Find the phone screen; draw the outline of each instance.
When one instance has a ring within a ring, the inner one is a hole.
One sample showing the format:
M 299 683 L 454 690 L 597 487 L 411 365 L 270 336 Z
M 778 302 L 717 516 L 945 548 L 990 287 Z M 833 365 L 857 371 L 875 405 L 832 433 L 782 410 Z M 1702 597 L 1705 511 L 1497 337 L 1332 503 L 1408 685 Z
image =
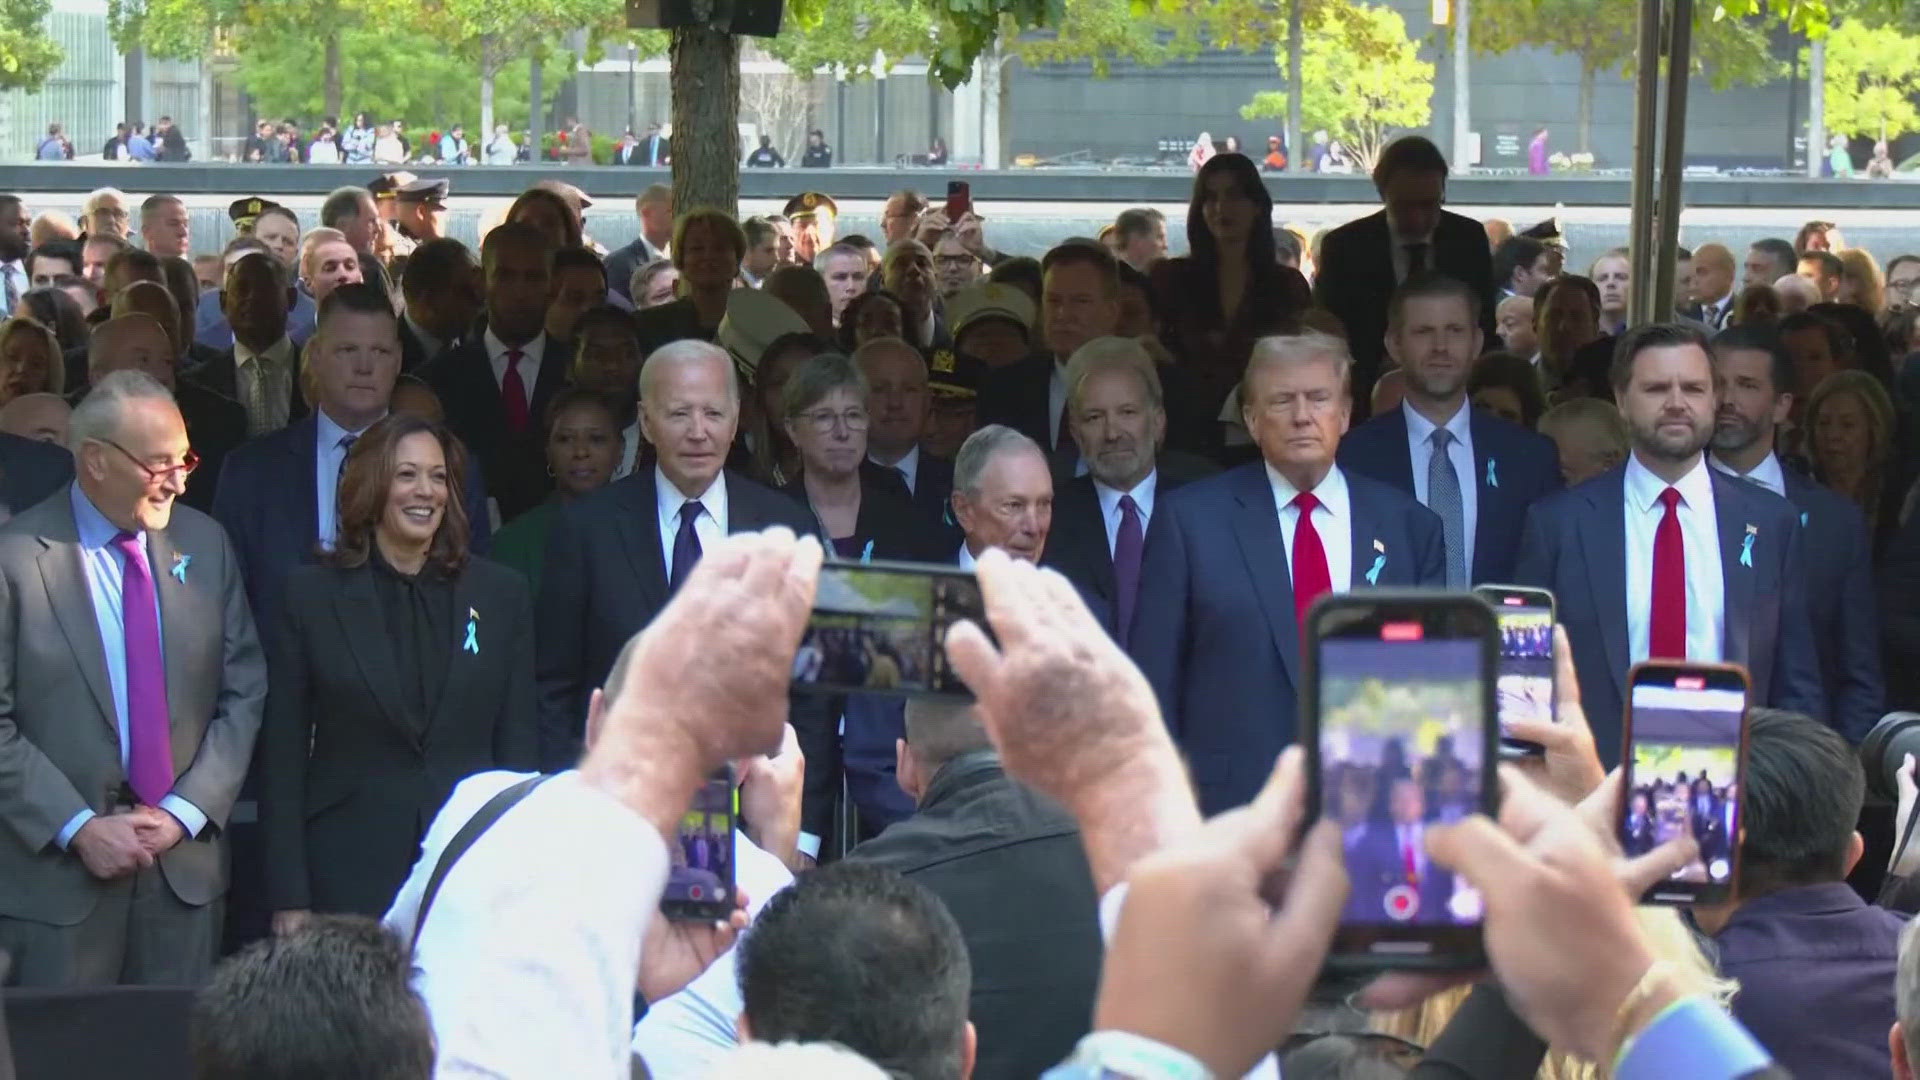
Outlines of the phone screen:
M 727 919 L 735 907 L 735 870 L 734 823 L 736 808 L 736 789 L 730 769 L 724 767 L 701 784 L 688 811 L 682 818 L 670 853 L 671 867 L 661 903 L 663 912 L 672 917 L 707 920 Z
M 1314 750 L 1320 814 L 1339 823 L 1351 889 L 1334 952 L 1406 960 L 1477 953 L 1483 898 L 1464 880 L 1431 860 L 1425 849 L 1426 830 L 1493 807 L 1494 724 L 1492 687 L 1495 651 L 1493 621 L 1487 607 L 1476 600 L 1447 598 L 1385 605 L 1363 615 L 1360 601 L 1352 601 L 1352 617 L 1338 605 L 1315 614 L 1316 728 Z
M 1490 586 L 1475 590 L 1494 608 L 1500 635 L 1500 657 L 1496 683 L 1498 717 L 1501 728 L 1503 752 L 1522 754 L 1543 752 L 1538 743 L 1507 737 L 1510 722 L 1519 719 L 1546 724 L 1555 721 L 1553 626 L 1555 616 L 1552 594 L 1544 591 Z
M 828 564 L 822 568 L 814 609 L 794 661 L 793 686 L 827 692 L 854 692 L 906 696 L 926 695 L 971 698 L 968 689 L 949 667 L 943 643 L 949 626 L 963 618 L 986 626 L 978 583 L 971 572 L 949 567 L 902 563 Z
M 949 181 L 946 208 L 946 214 L 951 225 L 957 227 L 961 217 L 972 212 L 972 207 L 969 182 L 963 181 Z
M 1700 856 L 1646 894 L 1647 903 L 1692 903 L 1729 897 L 1736 877 L 1740 831 L 1740 791 L 1744 759 L 1744 719 L 1748 696 L 1745 676 L 1737 669 L 1704 665 L 1652 664 L 1636 667 L 1630 676 L 1630 729 L 1625 778 L 1627 797 L 1622 811 L 1619 838 L 1628 857 L 1640 855 L 1677 836 L 1693 836 Z

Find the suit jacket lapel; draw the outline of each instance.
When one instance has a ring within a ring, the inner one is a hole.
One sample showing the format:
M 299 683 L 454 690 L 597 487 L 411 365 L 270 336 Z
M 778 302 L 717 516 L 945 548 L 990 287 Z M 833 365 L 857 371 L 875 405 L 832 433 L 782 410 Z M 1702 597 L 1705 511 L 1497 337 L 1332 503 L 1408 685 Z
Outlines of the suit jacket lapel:
M 1489 533 L 1493 527 L 1508 520 L 1504 515 L 1493 511 L 1505 501 L 1502 489 L 1497 486 L 1498 467 L 1492 427 L 1480 413 L 1470 412 L 1469 419 L 1474 459 L 1474 476 L 1462 480 L 1477 485 L 1474 551 L 1477 559 L 1481 553 L 1489 551 L 1493 543 Z M 1471 581 L 1481 580 L 1472 567 L 1467 567 Z
M 737 474 L 728 473 L 727 481 L 728 534 L 760 530 L 781 523 L 773 517 L 765 500 L 759 497 L 759 492 L 747 487 L 747 482 Z
M 1607 656 L 1607 666 L 1624 701 L 1625 697 L 1624 679 L 1630 659 L 1627 624 L 1624 471 L 1616 469 L 1604 482 L 1592 485 L 1579 538 L 1593 592 L 1592 600 Z
M 463 572 L 455 578 L 452 607 L 455 640 L 448 643 L 447 651 L 439 658 L 423 658 L 430 663 L 443 663 L 448 670 L 441 693 L 426 721 L 427 727 L 422 736 L 423 741 L 429 740 L 444 716 L 451 714 L 457 715 L 467 708 L 467 688 L 475 684 L 473 680 L 461 678 L 458 666 L 466 654 L 464 650 L 466 631 L 470 619 L 477 623 L 475 641 L 477 649 L 488 628 L 484 612 L 479 611 L 479 600 L 472 586 L 473 574 Z
M 1415 491 L 1412 460 L 1404 408 L 1396 407 L 1383 414 L 1382 425 L 1386 432 L 1388 445 L 1384 448 L 1394 485 L 1412 495 Z
M 343 635 L 369 689 L 392 725 L 416 739 L 419 733 L 411 730 L 400 695 L 399 678 L 392 650 L 384 647 L 384 635 L 373 632 L 384 623 L 373 579 L 375 569 L 369 562 L 347 574 L 340 588 L 334 595 L 334 606 Z
M 1285 544 L 1270 486 L 1266 482 L 1264 470 L 1257 465 L 1246 467 L 1234 478 L 1234 495 L 1239 504 L 1233 520 L 1234 533 L 1269 624 L 1273 641 L 1292 686 L 1300 685 L 1299 669 L 1300 644 Z
M 1375 547 L 1375 543 L 1381 540 L 1380 522 L 1370 513 L 1370 507 L 1355 488 L 1349 475 L 1350 538 L 1351 552 L 1349 591 L 1377 586 L 1379 578 L 1394 579 L 1387 571 L 1394 562 L 1394 555 L 1406 555 Z M 1383 559 L 1381 572 L 1372 583 L 1365 576 L 1377 559 Z
M 651 467 L 638 472 L 623 494 L 628 505 L 618 516 L 625 540 L 624 546 L 631 562 L 648 610 L 654 610 L 664 599 L 668 588 L 666 554 L 661 551 L 654 472 Z
M 294 520 L 301 525 L 301 541 L 303 550 L 312 546 L 310 540 L 318 535 L 317 442 L 318 435 L 317 418 L 310 415 L 288 427 L 290 441 L 287 448 L 298 464 L 295 482 L 296 491 L 300 493 L 300 505 Z
M 1751 521 L 1744 493 L 1737 486 L 1747 481 L 1731 481 L 1715 470 L 1710 470 L 1720 548 L 1720 561 L 1723 580 L 1723 628 L 1722 655 L 1727 661 L 1746 664 L 1750 660 L 1749 615 L 1753 605 L 1756 569 L 1751 565 L 1741 565 L 1740 553 L 1748 537 L 1747 528 Z M 1752 540 L 1756 549 L 1763 542 L 1785 542 L 1783 538 L 1762 536 L 1755 533 Z
M 41 539 L 45 547 L 37 560 L 52 609 L 98 708 L 98 715 L 117 736 L 117 722 L 99 627 L 95 614 L 70 509 L 63 507 L 56 512 L 61 521 Z

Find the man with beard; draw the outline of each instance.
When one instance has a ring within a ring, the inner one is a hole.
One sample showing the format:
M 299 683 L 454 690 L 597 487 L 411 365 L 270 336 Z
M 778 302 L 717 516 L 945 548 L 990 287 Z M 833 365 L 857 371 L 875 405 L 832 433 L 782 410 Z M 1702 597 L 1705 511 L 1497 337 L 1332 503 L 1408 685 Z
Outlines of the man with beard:
M 1808 612 L 1799 512 L 1785 498 L 1710 469 L 1702 453 L 1713 431 L 1719 400 L 1706 337 L 1692 326 L 1651 323 L 1622 337 L 1611 374 L 1615 396 L 1629 429 L 1632 450 L 1625 464 L 1575 489 L 1544 499 L 1528 512 L 1513 581 L 1554 591 L 1573 653 L 1581 696 L 1604 763 L 1617 764 L 1626 674 L 1633 664 L 1650 658 L 1739 663 L 1751 674 L 1751 703 L 1819 715 L 1826 706 Z
M 1447 586 L 1462 590 L 1473 583 L 1510 581 L 1525 511 L 1536 500 L 1560 488 L 1555 446 L 1544 436 L 1469 405 L 1466 384 L 1484 339 L 1477 321 L 1477 298 L 1463 283 L 1441 276 L 1421 275 L 1401 287 L 1389 305 L 1385 349 L 1405 374 L 1403 402 L 1349 431 L 1341 442 L 1337 459 L 1347 470 L 1391 485 L 1412 496 L 1440 517 L 1445 535 Z
M 1114 617 L 1108 630 L 1124 648 L 1138 598 L 1145 533 L 1158 495 L 1215 471 L 1205 459 L 1176 452 L 1161 453 L 1167 427 L 1162 385 L 1152 359 L 1139 341 L 1118 337 L 1095 338 L 1075 352 L 1067 365 L 1068 417 L 1075 441 L 1084 451 L 1087 473 L 1073 478 L 1057 477 L 1052 531 L 1044 562 L 1065 574 L 1083 594 L 1099 598 Z
M 1828 709 L 1812 714 L 1824 719 L 1857 745 L 1883 714 L 1887 694 L 1882 676 L 1872 561 L 1863 514 L 1853 502 L 1798 472 L 1785 469 L 1773 449 L 1776 429 L 1793 406 L 1793 366 L 1789 356 L 1772 327 L 1747 325 L 1733 328 L 1715 338 L 1713 354 L 1722 398 L 1711 443 L 1710 465 L 1719 472 L 1748 481 L 1786 498 L 1799 510 L 1806 547 L 1807 603 Z
M 915 240 L 902 240 L 888 247 L 882 269 L 883 286 L 900 301 L 903 336 L 927 354 L 938 348 L 951 348 L 952 342 L 934 302 L 935 289 L 932 253 L 926 246 Z

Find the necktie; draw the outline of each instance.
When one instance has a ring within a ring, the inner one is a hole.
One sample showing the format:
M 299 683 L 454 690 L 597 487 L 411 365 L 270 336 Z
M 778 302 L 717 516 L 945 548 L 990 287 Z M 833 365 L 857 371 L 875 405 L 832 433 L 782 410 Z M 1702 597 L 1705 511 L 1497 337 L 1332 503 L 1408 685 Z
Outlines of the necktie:
M 1059 461 L 1066 466 L 1077 467 L 1079 456 L 1077 444 L 1073 439 L 1070 427 L 1070 403 L 1063 402 L 1056 430 L 1054 447 Z
M 1300 492 L 1291 502 L 1299 511 L 1292 553 L 1291 570 L 1294 602 L 1303 642 L 1305 638 L 1307 613 L 1313 601 L 1331 590 L 1330 572 L 1324 547 L 1312 521 L 1312 511 L 1321 503 L 1312 493 Z
M 128 771 L 130 786 L 142 804 L 155 807 L 173 788 L 174 774 L 170 743 L 170 722 L 154 585 L 144 547 L 137 536 L 122 531 L 111 543 L 125 557 L 122 585 L 122 625 L 125 654 L 128 737 Z
M 342 436 L 338 441 L 337 445 L 340 450 L 341 454 L 336 480 L 336 485 L 339 478 L 343 476 L 351 450 L 359 436 L 350 433 Z
M 1403 870 L 1408 884 L 1417 886 L 1419 880 L 1418 865 L 1411 828 L 1404 828 L 1402 834 L 1402 842 Z
M 524 433 L 529 423 L 529 407 L 526 387 L 517 365 L 523 357 L 522 350 L 510 349 L 505 352 L 506 365 L 501 385 L 501 392 L 509 431 L 515 434 Z
M 1116 626 L 1119 643 L 1125 648 L 1137 601 L 1143 546 L 1143 529 L 1138 506 L 1131 495 L 1122 495 L 1119 501 L 1121 517 L 1113 551 L 1113 561 L 1117 591 L 1116 604 Z
M 698 500 L 689 500 L 680 507 L 680 525 L 673 544 L 669 585 L 670 592 L 677 589 L 684 581 L 702 554 L 701 544 L 695 529 L 696 521 L 704 510 L 703 504 Z
M 1657 527 L 1654 541 L 1649 624 L 1649 657 L 1686 659 L 1687 626 L 1684 542 L 1677 510 L 1681 493 L 1669 486 L 1659 496 L 1666 509 Z
M 1431 450 L 1427 480 L 1428 507 L 1441 518 L 1445 547 L 1447 584 L 1450 589 L 1464 589 L 1467 584 L 1465 529 L 1463 503 L 1458 476 L 1448 451 L 1454 435 L 1446 428 L 1436 428 L 1430 436 Z
M 913 487 L 913 481 L 904 468 L 898 465 L 895 465 L 890 467 L 900 478 L 907 488 L 910 494 L 914 494 Z
M 1428 269 L 1428 255 L 1429 245 L 1425 243 L 1410 243 L 1405 246 L 1409 277 L 1422 273 Z

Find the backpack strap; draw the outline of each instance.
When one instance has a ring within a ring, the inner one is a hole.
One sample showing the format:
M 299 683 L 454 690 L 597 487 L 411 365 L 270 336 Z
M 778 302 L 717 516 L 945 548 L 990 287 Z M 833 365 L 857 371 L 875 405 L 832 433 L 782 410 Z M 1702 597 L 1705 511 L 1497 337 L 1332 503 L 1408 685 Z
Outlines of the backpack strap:
M 521 780 L 496 793 L 460 829 L 442 852 L 425 886 L 416 915 L 412 939 L 416 948 L 422 928 L 435 898 L 448 873 L 472 845 L 508 811 L 555 774 L 541 774 Z

